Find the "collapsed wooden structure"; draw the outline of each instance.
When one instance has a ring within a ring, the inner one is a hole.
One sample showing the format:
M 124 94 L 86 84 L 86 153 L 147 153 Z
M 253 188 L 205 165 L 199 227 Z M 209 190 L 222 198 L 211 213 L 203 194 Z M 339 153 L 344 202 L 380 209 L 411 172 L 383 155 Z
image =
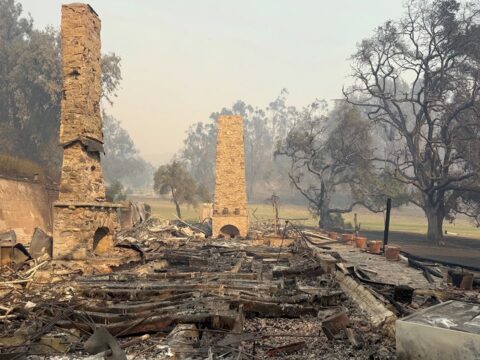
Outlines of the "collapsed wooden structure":
M 441 268 L 431 263 L 426 267 L 419 262 L 413 267 L 400 261 L 390 262 L 382 255 L 368 253 L 352 246 L 350 242 L 335 240 L 319 232 L 300 230 L 292 227 L 285 230 L 282 237 L 262 234 L 252 239 L 206 239 L 199 224 L 192 227 L 180 222 L 172 223 L 152 218 L 141 225 L 120 234 L 117 243 L 123 253 L 124 262 L 114 261 L 107 267 L 103 256 L 98 263 L 47 261 L 40 263 L 24 263 L 25 270 L 12 273 L 12 280 L 0 284 L 0 303 L 9 305 L 0 307 L 4 327 L 0 335 L 0 356 L 25 356 L 29 354 L 45 354 L 99 352 L 101 348 L 107 353 L 122 357 L 126 353 L 146 358 L 261 358 L 275 356 L 298 358 L 326 356 L 366 358 L 386 358 L 394 356 L 395 320 L 421 309 L 450 299 L 478 301 L 478 291 L 454 290 L 438 277 Z M 103 348 L 88 345 L 98 336 L 105 341 L 105 333 L 110 338 Z

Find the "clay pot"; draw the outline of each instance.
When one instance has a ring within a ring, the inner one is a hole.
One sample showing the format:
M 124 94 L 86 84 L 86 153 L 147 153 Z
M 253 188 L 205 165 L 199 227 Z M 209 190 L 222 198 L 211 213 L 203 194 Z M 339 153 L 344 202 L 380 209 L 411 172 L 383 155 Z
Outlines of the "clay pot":
M 356 247 L 361 249 L 365 248 L 367 243 L 367 239 L 366 237 L 358 236 L 356 238 L 355 236 L 355 241 Z
M 392 245 L 388 245 L 386 248 L 385 253 L 386 259 L 389 261 L 398 261 L 400 257 L 400 247 L 398 246 Z
M 474 274 L 469 272 L 465 272 L 462 281 L 460 284 L 460 287 L 461 289 L 470 290 L 473 288 L 473 284 Z
M 371 253 L 375 254 L 379 254 L 381 253 L 381 249 L 383 242 L 380 240 L 373 240 L 368 242 L 368 251 Z

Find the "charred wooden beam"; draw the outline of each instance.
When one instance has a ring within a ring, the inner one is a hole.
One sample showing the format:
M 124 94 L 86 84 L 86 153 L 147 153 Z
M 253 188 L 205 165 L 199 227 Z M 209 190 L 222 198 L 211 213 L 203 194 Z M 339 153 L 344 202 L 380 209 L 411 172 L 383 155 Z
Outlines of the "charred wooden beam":
M 168 332 L 172 330 L 175 325 L 183 323 L 190 323 L 205 326 L 211 329 L 226 330 L 230 330 L 234 329 L 236 324 L 239 320 L 239 313 L 232 311 L 212 313 L 203 313 L 199 312 L 170 315 L 148 316 L 148 317 L 114 323 L 105 325 L 101 324 L 96 325 L 103 326 L 114 336 L 126 336 L 139 334 L 143 334 L 151 332 Z M 76 328 L 87 332 L 92 330 L 92 324 L 82 322 L 65 320 L 61 320 L 56 322 L 59 327 L 71 329 Z

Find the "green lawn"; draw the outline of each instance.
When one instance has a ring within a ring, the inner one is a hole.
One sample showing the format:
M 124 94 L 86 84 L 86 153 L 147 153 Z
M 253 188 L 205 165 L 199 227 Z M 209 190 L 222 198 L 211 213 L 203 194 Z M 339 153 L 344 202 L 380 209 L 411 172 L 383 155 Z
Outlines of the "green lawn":
M 398 231 L 425 234 L 427 230 L 427 222 L 424 214 L 422 210 L 415 207 L 405 207 L 407 208 L 392 209 L 390 224 L 391 231 Z M 443 228 L 450 233 L 455 233 L 461 236 L 480 239 L 480 228 L 475 227 L 471 220 L 461 215 L 452 224 L 445 220 Z M 360 208 L 357 212 L 358 221 L 361 225 L 361 229 L 368 230 L 384 230 L 384 213 L 375 214 Z M 345 220 L 353 223 L 353 212 L 344 216 Z
M 399 231 L 426 234 L 426 220 L 422 211 L 415 207 L 406 207 L 408 208 L 392 209 L 390 229 L 393 231 Z M 361 225 L 361 230 L 383 230 L 384 226 L 384 217 L 383 213 L 374 214 L 364 209 L 357 209 L 350 213 L 344 215 L 345 221 L 353 224 L 354 213 L 356 212 L 358 221 Z M 306 225 L 315 225 L 319 222 L 310 214 L 305 206 L 285 204 L 280 204 L 279 211 L 281 218 L 298 219 L 306 219 L 294 221 Z M 480 229 L 475 227 L 470 220 L 464 217 L 460 217 L 453 223 L 445 222 L 444 226 L 444 230 L 462 236 L 480 239 Z M 175 209 L 174 204 L 167 199 L 133 197 L 132 200 L 143 201 L 151 205 L 154 216 L 170 219 L 174 219 Z M 249 212 L 251 221 L 273 219 L 272 205 L 266 204 L 249 204 Z M 188 221 L 199 221 L 199 211 L 190 206 L 182 206 L 182 217 Z

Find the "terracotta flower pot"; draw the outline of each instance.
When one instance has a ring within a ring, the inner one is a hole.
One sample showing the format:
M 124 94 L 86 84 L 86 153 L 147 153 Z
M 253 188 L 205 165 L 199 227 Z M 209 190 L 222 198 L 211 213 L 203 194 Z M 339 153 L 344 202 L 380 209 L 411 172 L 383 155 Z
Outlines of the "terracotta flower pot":
M 381 252 L 382 243 L 384 243 L 380 240 L 373 240 L 368 242 L 368 251 L 371 253 L 376 254 L 380 254 Z
M 392 245 L 388 245 L 386 248 L 385 252 L 385 256 L 387 260 L 392 261 L 398 261 L 400 256 L 400 247 L 398 246 Z
M 366 237 L 358 236 L 356 238 L 355 236 L 355 241 L 356 247 L 361 249 L 365 248 L 367 243 L 367 239 Z

